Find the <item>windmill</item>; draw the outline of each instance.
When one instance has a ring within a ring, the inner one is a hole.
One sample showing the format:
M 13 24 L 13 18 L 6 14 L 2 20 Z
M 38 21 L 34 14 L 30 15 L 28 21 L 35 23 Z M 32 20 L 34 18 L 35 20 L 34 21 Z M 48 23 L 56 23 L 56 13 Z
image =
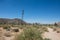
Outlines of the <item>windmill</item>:
M 24 16 L 24 10 L 22 10 L 21 22 L 21 25 L 23 25 L 22 21 Z
M 21 18 L 23 21 L 24 14 L 24 10 L 22 10 L 22 18 Z

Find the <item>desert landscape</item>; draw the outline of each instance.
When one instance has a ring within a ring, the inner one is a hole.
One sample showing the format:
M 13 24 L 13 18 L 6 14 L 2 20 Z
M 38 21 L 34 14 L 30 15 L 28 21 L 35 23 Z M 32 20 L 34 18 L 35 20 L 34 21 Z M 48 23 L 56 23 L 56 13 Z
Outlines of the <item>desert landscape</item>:
M 60 40 L 60 0 L 0 0 L 0 40 Z
M 7 19 L 0 19 L 1 23 L 0 21 L 1 25 L 0 23 L 0 40 L 60 40 L 60 25 L 57 24 L 59 23 L 51 24 L 43 24 L 35 23 L 33 24 L 27 23 L 23 21 L 22 21 L 19 19 L 19 23 L 20 23 L 20 20 L 22 23 L 23 24 L 19 24 L 17 23 L 18 21 L 18 19 L 13 20 L 12 22 Z M 13 22 L 16 21 L 15 23 L 17 24 L 14 24 Z M 7 22 L 3 22 L 7 20 L 8 20 Z M 8 25 L 7 23 L 8 21 Z M 11 19 L 10 18 L 10 20 L 11 20 Z M 2 20 L 2 21 L 1 22 L 1 20 Z M 5 24 L 4 25 L 4 23 L 5 23 Z M 24 36 L 23 37 L 23 35 L 24 35 Z M 25 37 L 26 37 L 26 38 L 25 39 Z M 33 37 L 33 38 L 32 39 L 32 37 Z M 39 39 L 39 37 L 40 37 L 40 38 Z

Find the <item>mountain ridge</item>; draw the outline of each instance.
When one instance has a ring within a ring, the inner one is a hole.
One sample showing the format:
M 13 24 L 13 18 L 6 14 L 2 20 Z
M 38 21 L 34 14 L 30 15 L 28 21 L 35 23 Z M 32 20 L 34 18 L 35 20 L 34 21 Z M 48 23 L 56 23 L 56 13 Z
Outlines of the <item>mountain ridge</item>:
M 6 18 L 0 18 L 0 24 L 26 24 L 26 22 L 21 19 L 17 18 L 12 19 Z

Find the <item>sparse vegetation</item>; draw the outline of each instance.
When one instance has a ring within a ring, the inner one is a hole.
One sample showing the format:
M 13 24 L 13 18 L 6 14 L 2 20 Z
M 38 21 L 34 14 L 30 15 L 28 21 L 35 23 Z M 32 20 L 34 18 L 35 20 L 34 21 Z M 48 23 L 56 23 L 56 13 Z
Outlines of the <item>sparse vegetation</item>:
M 56 23 L 53 25 L 56 27 L 58 27 L 58 24 Z
M 60 33 L 60 31 L 57 31 L 57 33 Z
M 14 32 L 19 32 L 19 29 L 13 29 Z
M 2 29 L 7 29 L 12 27 L 8 25 L 7 25 L 0 25 L 4 28 Z
M 10 32 L 7 32 L 3 35 L 7 37 L 11 37 L 12 36 Z
M 6 36 L 6 37 L 11 37 L 12 35 L 15 36 L 16 35 L 15 39 L 14 40 L 51 40 L 47 38 L 43 39 L 43 36 L 42 36 L 43 33 L 45 33 L 45 32 L 49 32 L 47 28 L 52 28 L 54 30 L 53 32 L 56 31 L 57 33 L 60 33 L 60 31 L 56 29 L 58 25 L 56 23 L 54 25 L 53 24 L 38 24 L 38 23 L 35 23 L 35 24 L 23 24 L 23 25 L 18 25 L 18 24 L 8 24 L 8 25 L 7 24 L 0 24 L 0 27 L 2 27 L 4 31 L 5 29 L 6 33 L 4 33 L 4 36 Z M 7 30 L 11 30 L 12 34 L 6 32 L 8 32 Z M 23 32 L 19 34 L 21 28 L 21 30 L 23 30 Z M 15 28 L 18 28 L 18 29 L 15 29 Z M 10 29 L 11 27 L 12 29 Z M 18 36 L 17 34 L 19 34 Z M 18 33 L 16 34 L 16 33 Z
M 23 32 L 24 33 L 22 33 L 15 39 L 18 40 L 43 40 L 42 35 L 41 37 L 41 32 L 37 30 L 37 29 L 33 27 L 28 27 L 30 28 L 25 28 Z
M 46 38 L 43 40 L 51 40 L 47 38 Z

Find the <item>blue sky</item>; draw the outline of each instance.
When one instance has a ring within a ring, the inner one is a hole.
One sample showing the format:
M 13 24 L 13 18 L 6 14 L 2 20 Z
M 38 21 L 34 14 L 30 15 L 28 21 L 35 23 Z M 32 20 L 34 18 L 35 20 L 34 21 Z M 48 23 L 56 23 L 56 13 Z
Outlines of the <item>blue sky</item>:
M 50 23 L 59 22 L 60 20 L 60 0 L 0 0 L 0 18 L 21 18 L 21 14 L 23 9 L 24 9 L 24 19 L 26 22 L 35 23 L 35 22 L 42 23 Z

